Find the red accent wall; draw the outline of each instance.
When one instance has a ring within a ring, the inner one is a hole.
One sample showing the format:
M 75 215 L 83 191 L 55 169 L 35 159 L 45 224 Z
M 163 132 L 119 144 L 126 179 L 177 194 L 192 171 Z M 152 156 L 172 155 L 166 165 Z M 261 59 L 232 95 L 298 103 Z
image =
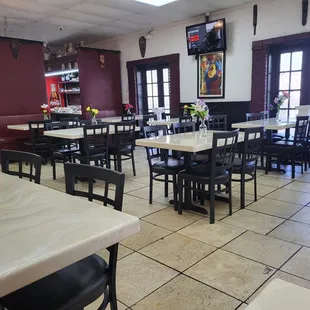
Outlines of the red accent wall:
M 44 74 L 44 62 L 42 54 L 42 44 L 38 42 L 18 40 L 19 59 L 15 59 L 12 53 L 10 45 L 11 38 L 0 38 L 0 101 L 0 138 L 5 140 L 15 136 L 25 135 L 25 133 L 9 130 L 5 127 L 9 124 L 14 124 L 27 123 L 28 120 L 39 119 L 43 118 L 40 108 L 41 103 L 47 102 L 46 89 Z
M 114 52 L 92 49 L 79 49 L 78 56 L 79 71 L 81 94 L 81 102 L 83 114 L 83 118 L 87 118 L 87 114 L 85 112 L 86 107 L 90 106 L 99 110 L 99 117 L 114 116 L 120 115 L 122 112 L 121 76 L 120 60 L 120 56 L 118 52 Z M 99 58 L 101 53 L 105 55 L 105 68 L 101 69 Z

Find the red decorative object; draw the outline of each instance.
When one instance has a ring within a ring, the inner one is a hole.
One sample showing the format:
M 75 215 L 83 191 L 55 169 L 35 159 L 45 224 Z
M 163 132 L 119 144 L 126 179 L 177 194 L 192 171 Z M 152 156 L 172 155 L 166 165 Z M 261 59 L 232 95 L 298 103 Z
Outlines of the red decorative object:
M 104 69 L 105 67 L 105 56 L 102 54 L 100 54 L 100 63 L 101 69 Z
M 128 104 L 125 104 L 124 109 L 125 107 L 125 111 L 127 111 L 133 108 L 133 107 L 130 103 L 126 103 Z

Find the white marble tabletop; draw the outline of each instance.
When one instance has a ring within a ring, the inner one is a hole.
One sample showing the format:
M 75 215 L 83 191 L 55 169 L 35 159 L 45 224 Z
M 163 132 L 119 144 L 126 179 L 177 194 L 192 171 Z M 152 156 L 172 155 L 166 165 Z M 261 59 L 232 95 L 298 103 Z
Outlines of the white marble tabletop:
M 56 130 L 44 131 L 44 135 L 50 137 L 52 137 L 73 140 L 81 139 L 84 137 L 83 128 L 81 127 L 77 127 L 79 128 L 73 128 Z M 111 124 L 109 128 L 109 135 L 111 135 L 115 134 L 115 132 L 114 125 Z M 135 129 L 136 132 L 140 131 L 140 128 L 136 126 Z M 98 134 L 99 133 L 102 131 L 98 130 Z
M 275 279 L 251 302 L 249 306 L 246 307 L 246 310 L 290 310 L 294 309 L 299 310 L 309 310 L 310 306 L 310 290 L 284 281 L 279 279 Z
M 116 116 L 114 117 L 108 117 L 102 118 L 100 119 L 104 122 L 109 122 L 113 123 L 116 122 L 120 122 L 122 121 L 121 116 Z M 135 115 L 135 120 L 143 120 L 143 115 Z
M 208 131 L 207 137 L 202 137 L 200 133 L 197 131 L 195 132 L 185 133 L 169 135 L 150 138 L 140 139 L 136 140 L 136 145 L 141 146 L 158 148 L 171 150 L 189 152 L 194 153 L 206 150 L 212 149 L 213 137 L 213 133 L 216 131 Z M 238 142 L 244 141 L 244 133 L 240 132 L 239 135 Z
M 170 126 L 175 123 L 179 123 L 179 118 L 170 118 L 172 119 L 161 120 L 157 120 L 149 121 L 146 123 L 150 126 L 154 126 L 163 125 Z
M 296 120 L 292 119 L 288 120 L 277 121 L 276 118 L 268 118 L 270 119 L 259 120 L 246 122 L 236 123 L 232 124 L 232 128 L 238 128 L 243 129 L 257 127 L 264 126 L 266 130 L 281 130 L 290 128 L 294 128 L 296 124 Z
M 1 250 L 0 261 L 0 297 L 31 283 L 99 251 L 123 240 L 139 232 L 140 228 L 139 219 L 134 217 L 77 197 L 72 196 L 34 183 L 1 173 L 0 178 L 0 246 Z
M 15 125 L 7 125 L 7 128 L 10 130 L 27 131 L 29 131 L 29 125 L 27 124 L 19 124 Z M 40 123 L 39 128 L 44 128 L 43 124 L 41 124 Z

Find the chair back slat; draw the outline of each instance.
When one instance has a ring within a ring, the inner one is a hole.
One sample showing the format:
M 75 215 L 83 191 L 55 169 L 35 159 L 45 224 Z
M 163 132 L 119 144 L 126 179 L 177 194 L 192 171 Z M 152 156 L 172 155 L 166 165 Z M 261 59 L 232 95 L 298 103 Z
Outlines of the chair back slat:
M 309 116 L 297 116 L 295 129 L 294 140 L 294 145 L 300 144 L 304 143 L 307 133 L 307 131 L 309 120 Z
M 237 147 L 238 138 L 239 130 L 228 132 L 219 132 L 213 133 L 213 138 L 211 166 L 211 179 L 215 179 L 216 172 L 220 170 L 231 170 L 233 166 L 233 163 Z
M 41 156 L 31 153 L 10 150 L 6 150 L 2 149 L 1 152 L 1 158 L 2 172 L 10 175 L 14 175 L 20 178 L 29 178 L 30 181 L 34 180 L 36 184 L 40 184 L 41 172 L 41 164 L 42 160 Z M 10 169 L 10 164 L 18 162 L 18 171 Z M 23 171 L 23 163 L 28 163 L 30 171 L 29 173 Z
M 173 133 L 176 134 L 190 132 L 194 132 L 195 130 L 195 125 L 197 125 L 193 122 L 185 122 L 181 123 L 175 123 L 172 125 L 173 129 Z
M 207 122 L 209 131 L 210 130 L 219 131 L 226 131 L 227 129 L 227 115 L 225 114 L 221 114 L 223 115 L 209 115 Z
M 109 169 L 87 165 L 67 163 L 64 164 L 65 175 L 66 189 L 66 193 L 74 196 L 78 196 L 88 198 L 89 201 L 97 200 L 109 205 L 113 207 L 115 210 L 122 211 L 124 188 L 125 178 L 125 174 L 114 171 Z M 82 178 L 88 180 L 88 191 L 77 190 L 75 187 L 75 182 L 77 178 Z M 93 192 L 93 186 L 94 180 L 103 181 L 104 183 L 103 194 L 101 195 L 97 194 Z M 114 194 L 112 198 L 109 194 L 110 185 L 115 185 L 115 192 L 111 190 L 111 193 Z

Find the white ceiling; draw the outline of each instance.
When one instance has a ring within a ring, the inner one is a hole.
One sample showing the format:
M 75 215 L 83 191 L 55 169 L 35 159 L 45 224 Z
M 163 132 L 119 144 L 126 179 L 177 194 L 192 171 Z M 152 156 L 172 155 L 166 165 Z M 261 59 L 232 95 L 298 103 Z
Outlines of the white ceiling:
M 179 0 L 170 4 L 158 8 L 131 0 L 0 0 L 0 35 L 3 35 L 4 25 L 4 17 L 7 17 L 8 21 L 7 36 L 34 40 L 45 41 L 51 43 L 76 42 L 83 40 L 87 43 L 92 43 L 112 37 L 125 35 L 141 31 L 146 31 L 159 26 L 186 19 L 209 12 L 249 2 L 249 0 Z M 63 26 L 63 30 L 59 31 L 59 26 Z

